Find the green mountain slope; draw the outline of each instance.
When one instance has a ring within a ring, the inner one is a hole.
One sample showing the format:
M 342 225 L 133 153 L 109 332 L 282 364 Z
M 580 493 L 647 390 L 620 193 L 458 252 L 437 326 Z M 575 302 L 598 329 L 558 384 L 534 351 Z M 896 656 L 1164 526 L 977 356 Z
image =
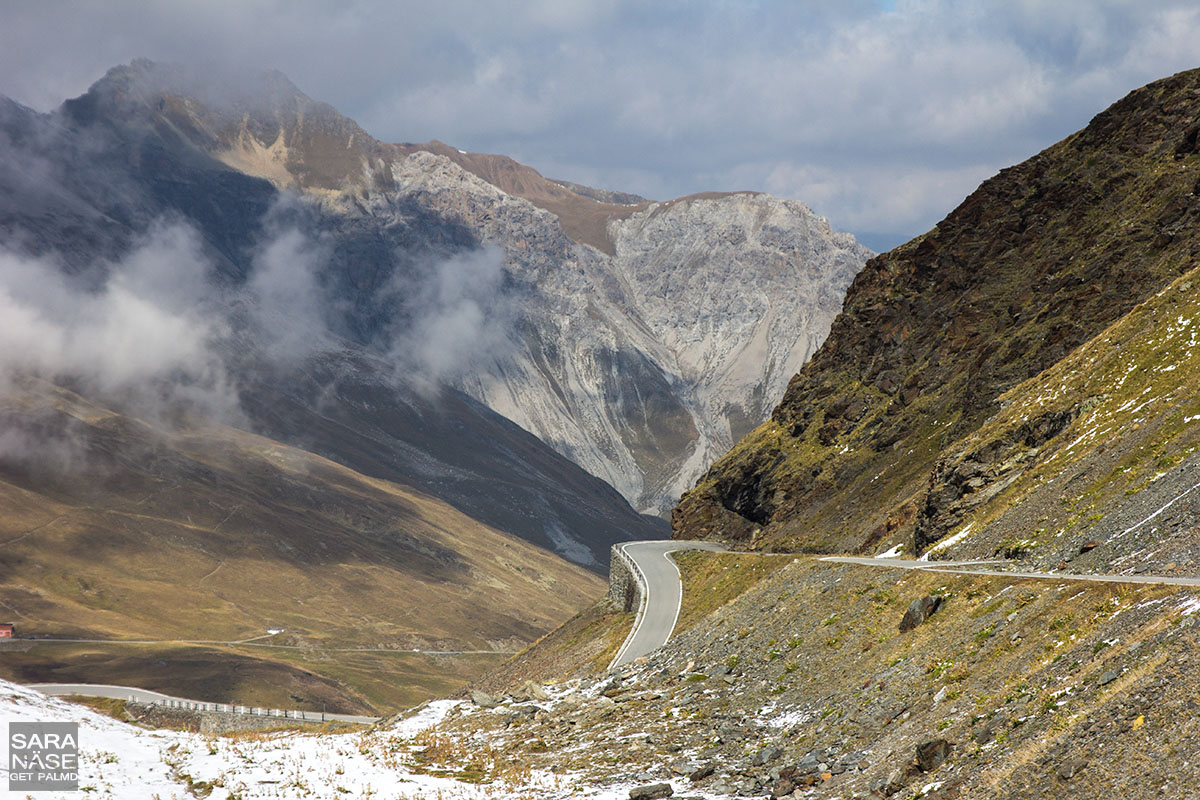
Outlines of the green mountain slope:
M 676 538 L 727 538 L 753 546 L 832 550 L 867 550 L 886 540 L 912 533 L 936 466 L 952 444 L 976 431 L 1000 410 L 1004 391 L 1052 366 L 1194 265 L 1200 244 L 1195 232 L 1200 213 L 1200 71 L 1189 71 L 1136 90 L 1097 117 L 1084 130 L 986 181 L 933 231 L 869 262 L 854 282 L 826 343 L 792 381 L 785 397 L 769 421 L 745 438 L 683 498 L 672 517 Z M 1058 430 L 1053 422 L 1023 436 L 1033 448 Z M 923 528 L 922 545 L 932 537 Z

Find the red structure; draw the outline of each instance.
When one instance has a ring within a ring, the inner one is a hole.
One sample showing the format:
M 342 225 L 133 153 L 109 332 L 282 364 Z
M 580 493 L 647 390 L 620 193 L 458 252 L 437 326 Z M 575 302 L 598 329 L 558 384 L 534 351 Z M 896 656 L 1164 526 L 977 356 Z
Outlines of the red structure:
M 13 638 L 15 634 L 14 625 L 11 623 L 0 623 L 0 638 Z

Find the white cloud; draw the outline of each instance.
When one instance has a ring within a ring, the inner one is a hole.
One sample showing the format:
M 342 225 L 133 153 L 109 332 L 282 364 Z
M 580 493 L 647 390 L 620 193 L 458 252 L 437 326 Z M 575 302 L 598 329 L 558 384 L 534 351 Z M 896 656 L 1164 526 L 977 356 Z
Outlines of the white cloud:
M 274 364 L 286 367 L 294 366 L 329 344 L 328 328 L 318 276 L 322 263 L 328 256 L 325 248 L 295 228 L 286 228 L 277 232 L 262 244 L 255 255 L 247 286 L 253 321 L 257 329 L 258 345 Z
M 395 289 L 409 295 L 409 305 L 414 311 L 411 322 L 394 333 L 389 349 L 391 357 L 405 370 L 409 381 L 421 381 L 433 386 L 455 383 L 467 373 L 481 370 L 487 360 L 500 357 L 513 344 L 510 335 L 516 309 L 504 289 L 504 253 L 498 247 L 485 248 L 427 264 L 415 283 L 410 280 Z
M 906 237 L 929 227 L 959 199 L 964 189 L 948 176 L 995 170 L 1031 155 L 1079 127 L 1104 107 L 1145 82 L 1197 65 L 1200 11 L 1191 0 L 980 0 L 899 0 L 891 11 L 874 2 L 636 2 L 632 0 L 551 0 L 498 4 L 466 0 L 338 3 L 228 0 L 154 5 L 117 0 L 108 3 L 22 4 L 7 9 L 0 35 L 0 90 L 44 108 L 82 90 L 108 66 L 137 56 L 228 64 L 233 69 L 279 67 L 309 94 L 334 104 L 380 138 L 397 142 L 437 138 L 468 149 L 509 153 L 558 176 L 663 198 L 707 189 L 764 188 L 778 165 L 847 184 L 824 200 L 799 196 L 838 226 Z M 922 216 L 898 214 L 893 201 L 904 172 L 919 186 Z M 923 200 L 941 181 L 949 192 L 940 204 Z M 759 184 L 719 183 L 755 175 Z
M 69 373 L 85 373 L 110 385 L 124 384 L 167 369 L 192 367 L 203 346 L 198 340 L 207 326 L 191 326 L 152 301 L 156 287 L 138 279 L 156 276 L 144 267 L 150 262 L 146 249 L 163 257 L 170 245 L 157 236 L 132 254 L 128 269 L 117 264 L 102 290 L 92 293 L 82 281 L 72 281 L 63 276 L 56 265 L 27 259 L 9 252 L 0 253 L 0 351 L 6 366 L 44 371 L 52 377 Z M 162 268 L 189 273 L 191 252 L 174 252 Z
M 105 394 L 123 396 L 136 412 L 149 413 L 165 399 L 201 405 L 206 412 L 225 415 L 236 407 L 224 366 L 211 345 L 228 331 L 222 318 L 213 309 L 214 296 L 205 279 L 207 265 L 195 234 L 180 225 L 155 228 L 121 263 L 109 264 L 79 278 L 67 278 L 57 264 L 0 250 L 0 376 L 27 374 L 54 380 L 79 380 Z
M 816 209 L 838 208 L 840 212 L 838 220 L 841 225 L 853 229 L 880 227 L 886 230 L 911 230 L 922 234 L 925 229 L 916 230 L 927 220 L 936 221 L 969 194 L 995 170 L 991 165 L 979 164 L 948 168 L 897 169 L 866 164 L 857 167 L 852 165 L 837 169 L 784 162 L 773 166 L 762 181 L 767 191 L 781 196 L 802 198 Z M 870 195 L 862 191 L 862 186 L 870 186 Z

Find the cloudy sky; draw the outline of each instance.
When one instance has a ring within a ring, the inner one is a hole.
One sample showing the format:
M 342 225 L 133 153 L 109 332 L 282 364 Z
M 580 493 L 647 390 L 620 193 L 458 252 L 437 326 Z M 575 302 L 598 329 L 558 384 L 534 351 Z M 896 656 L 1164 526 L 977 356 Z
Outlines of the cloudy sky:
M 0 93 L 44 111 L 81 92 L 110 66 L 139 56 L 243 70 L 278 67 L 309 95 L 330 102 L 382 140 L 443 140 L 466 150 L 507 153 L 549 175 L 663 199 L 702 190 L 758 189 L 801 200 L 879 250 L 927 230 L 986 177 L 1067 135 L 1123 94 L 1156 78 L 1200 65 L 1200 5 L 1193 0 L 513 0 L 173 0 L 169 2 L 79 2 L 7 3 L 0 9 Z

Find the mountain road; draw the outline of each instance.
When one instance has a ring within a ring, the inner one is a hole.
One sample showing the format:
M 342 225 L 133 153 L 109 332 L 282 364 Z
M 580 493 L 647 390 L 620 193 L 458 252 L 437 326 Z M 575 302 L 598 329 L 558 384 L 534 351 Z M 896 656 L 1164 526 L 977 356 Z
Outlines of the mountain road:
M 633 562 L 635 578 L 641 588 L 641 601 L 632 629 L 609 666 L 610 669 L 624 665 L 659 648 L 669 640 L 678 618 L 682 597 L 681 577 L 678 569 L 669 556 L 671 552 L 693 549 L 721 552 L 726 550 L 725 546 L 711 542 L 677 540 L 655 540 L 624 543 L 617 547 Z
M 633 627 L 610 664 L 610 669 L 628 664 L 666 644 L 672 634 L 679 615 L 682 598 L 681 576 L 669 554 L 675 551 L 693 549 L 727 553 L 726 548 L 718 543 L 680 540 L 626 542 L 618 547 L 633 564 L 635 577 L 641 589 L 641 600 Z M 941 573 L 1048 580 L 1169 585 L 1200 587 L 1200 576 L 1126 575 L 1020 571 L 988 568 L 992 565 L 1010 563 L 1005 561 L 921 561 L 909 559 L 844 556 L 827 556 L 818 560 L 867 567 L 918 570 Z
M 1172 576 L 1141 574 L 1122 575 L 1055 572 L 1014 571 L 985 568 L 987 564 L 1008 563 L 995 561 L 920 561 L 908 559 L 838 556 L 822 557 L 823 562 L 841 563 L 862 566 L 919 570 L 942 573 L 993 576 L 1013 578 L 1022 578 L 1094 582 L 1172 585 L 1195 587 L 1200 585 L 1200 576 Z

